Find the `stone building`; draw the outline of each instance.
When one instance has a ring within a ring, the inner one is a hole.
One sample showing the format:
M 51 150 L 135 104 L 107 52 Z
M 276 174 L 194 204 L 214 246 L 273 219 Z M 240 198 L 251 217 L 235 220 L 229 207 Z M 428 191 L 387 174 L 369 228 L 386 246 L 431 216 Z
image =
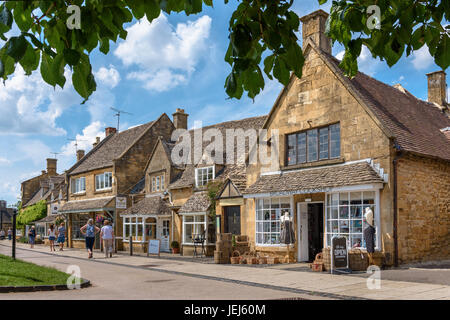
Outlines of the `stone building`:
M 12 222 L 14 210 L 13 208 L 8 208 L 7 206 L 7 202 L 4 200 L 0 200 L 0 230 L 1 230 L 5 231 L 5 235 L 7 235 L 7 230 L 12 227 Z
M 365 248 L 363 230 L 366 224 L 362 214 L 367 206 L 371 208 L 375 215 L 376 249 L 384 258 L 385 264 L 390 265 L 416 261 L 448 259 L 450 254 L 450 150 L 448 106 L 445 95 L 446 91 L 445 73 L 440 71 L 428 75 L 429 102 L 418 99 L 399 85 L 393 87 L 376 80 L 360 72 L 352 79 L 345 77 L 339 66 L 339 61 L 331 55 L 330 41 L 324 34 L 327 13 L 320 10 L 303 17 L 303 47 L 305 62 L 301 80 L 292 75 L 289 83 L 280 93 L 263 126 L 270 133 L 277 133 L 279 143 L 270 145 L 271 152 L 277 152 L 279 160 L 275 170 L 260 164 L 247 166 L 247 188 L 244 192 L 245 204 L 241 225 L 242 233 L 248 235 L 255 250 L 268 255 L 287 256 L 287 246 L 280 243 L 280 216 L 287 211 L 293 221 L 296 239 L 290 254 L 290 261 L 311 261 L 315 254 L 330 246 L 331 238 L 336 235 L 345 236 L 350 247 Z
M 150 155 L 160 136 L 169 139 L 174 128 L 173 124 L 166 114 L 162 114 L 157 120 L 140 125 L 118 133 L 115 128 L 105 128 L 106 137 L 101 141 L 96 141 L 93 148 L 89 153 L 80 155 L 81 159 L 71 168 L 66 173 L 69 187 L 68 194 L 68 200 L 59 211 L 68 217 L 68 231 L 69 247 L 84 247 L 84 241 L 80 229 L 91 217 L 99 227 L 106 218 L 113 223 L 116 236 L 122 236 L 122 222 L 120 218 L 121 209 L 116 209 L 116 197 L 128 195 L 133 187 L 141 180 L 143 171 Z M 100 242 L 98 238 L 94 248 L 100 248 Z

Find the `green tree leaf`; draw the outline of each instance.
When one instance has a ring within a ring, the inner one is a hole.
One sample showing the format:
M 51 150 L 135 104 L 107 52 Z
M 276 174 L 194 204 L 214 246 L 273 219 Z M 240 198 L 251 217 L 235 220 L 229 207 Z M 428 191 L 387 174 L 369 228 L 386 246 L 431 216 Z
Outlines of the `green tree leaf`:
M 22 59 L 25 54 L 27 47 L 28 43 L 24 37 L 25 36 L 21 36 L 17 37 L 14 37 L 10 38 L 6 45 L 7 48 L 6 53 L 10 56 L 17 62 Z

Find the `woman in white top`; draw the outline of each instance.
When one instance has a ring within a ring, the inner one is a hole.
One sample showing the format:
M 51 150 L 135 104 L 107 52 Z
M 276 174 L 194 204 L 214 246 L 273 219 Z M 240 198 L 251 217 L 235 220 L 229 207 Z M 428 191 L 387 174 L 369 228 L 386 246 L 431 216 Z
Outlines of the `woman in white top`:
M 104 220 L 104 225 L 101 229 L 101 238 L 103 241 L 103 245 L 105 253 L 105 257 L 107 258 L 108 256 L 108 252 L 110 253 L 110 257 L 112 257 L 113 246 L 114 232 L 112 227 L 109 222 L 109 220 Z
M 50 245 L 50 251 L 55 251 L 54 246 L 54 242 L 56 239 L 56 229 L 53 224 L 51 224 L 48 230 L 49 241 Z

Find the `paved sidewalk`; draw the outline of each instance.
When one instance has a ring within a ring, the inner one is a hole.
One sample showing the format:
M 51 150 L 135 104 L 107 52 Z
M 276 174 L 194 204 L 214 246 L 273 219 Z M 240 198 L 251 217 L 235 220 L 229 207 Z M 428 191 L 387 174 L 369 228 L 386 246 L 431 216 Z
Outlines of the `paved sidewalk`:
M 169 274 L 238 284 L 313 296 L 320 298 L 339 299 L 439 299 L 450 300 L 450 286 L 441 284 L 422 283 L 410 281 L 398 281 L 381 279 L 380 289 L 369 290 L 367 286 L 367 276 L 339 275 L 306 271 L 297 271 L 303 268 L 302 264 L 282 265 L 263 267 L 224 265 L 201 263 L 190 258 L 181 258 L 134 256 L 130 256 L 125 253 L 116 254 L 113 258 L 105 259 L 102 253 L 96 251 L 93 262 L 104 263 L 138 269 L 144 269 Z M 50 253 L 48 247 L 37 246 L 32 251 L 86 260 L 87 253 L 83 250 L 75 249 L 66 249 L 62 252 Z M 19 248 L 29 249 L 28 245 L 18 244 Z M 1 246 L 9 245 L 0 241 Z

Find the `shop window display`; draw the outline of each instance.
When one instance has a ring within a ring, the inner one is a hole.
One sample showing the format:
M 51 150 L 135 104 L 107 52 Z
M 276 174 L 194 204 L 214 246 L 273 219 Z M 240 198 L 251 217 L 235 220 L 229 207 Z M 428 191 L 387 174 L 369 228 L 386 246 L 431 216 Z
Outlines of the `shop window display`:
M 289 198 L 266 198 L 257 200 L 256 215 L 256 244 L 261 245 L 280 245 L 280 218 L 282 214 L 287 211 L 292 217 L 292 210 Z

